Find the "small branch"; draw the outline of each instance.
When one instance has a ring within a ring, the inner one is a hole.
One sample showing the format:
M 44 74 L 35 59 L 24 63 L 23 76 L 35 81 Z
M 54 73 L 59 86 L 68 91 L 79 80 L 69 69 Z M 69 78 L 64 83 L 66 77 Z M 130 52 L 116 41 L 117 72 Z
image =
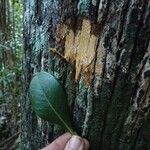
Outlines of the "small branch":
M 0 47 L 4 48 L 8 50 L 8 49 L 12 49 L 11 48 L 4 45 L 0 44 Z
M 13 135 L 12 136 L 8 138 L 4 141 L 1 143 L 0 142 L 0 147 L 2 147 L 6 144 L 8 144 L 6 143 L 17 137 L 20 133 L 20 131 L 19 131 Z
M 66 61 L 67 61 L 65 57 L 59 52 L 58 52 L 56 48 L 50 48 L 50 52 L 51 50 L 52 52 L 57 54 L 58 55 Z

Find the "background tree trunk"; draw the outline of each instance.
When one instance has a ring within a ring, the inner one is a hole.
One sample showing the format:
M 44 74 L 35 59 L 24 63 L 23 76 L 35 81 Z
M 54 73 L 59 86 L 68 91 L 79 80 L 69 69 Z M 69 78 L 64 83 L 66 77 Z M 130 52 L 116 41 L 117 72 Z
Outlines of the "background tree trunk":
M 20 105 L 19 101 L 22 97 L 22 93 L 21 74 L 21 67 L 22 67 L 20 62 L 22 61 L 20 58 L 21 53 L 22 41 L 21 36 L 22 38 L 22 25 L 20 21 L 22 17 L 22 5 L 20 4 L 20 0 L 15 1 L 12 0 L 0 0 L 0 149 L 9 149 L 9 150 L 13 149 L 17 149 L 19 145 L 19 140 L 18 136 L 20 131 L 19 132 L 20 122 Z M 13 16 L 11 13 L 13 10 Z M 13 1 L 13 7 L 12 5 L 12 1 Z M 16 47 L 16 43 L 17 41 L 17 45 Z
M 78 134 L 86 137 L 90 142 L 91 150 L 128 150 L 146 150 L 150 149 L 149 136 L 150 138 L 150 130 L 149 126 L 150 122 L 150 50 L 149 42 L 150 36 L 150 0 L 144 0 L 80 0 L 76 1 L 70 0 L 59 1 L 49 0 L 36 1 L 24 0 L 25 9 L 24 14 L 24 76 L 24 98 L 22 102 L 21 149 L 36 150 L 43 147 L 46 143 L 50 142 L 65 131 L 56 125 L 47 126 L 47 123 L 36 117 L 32 110 L 28 96 L 28 87 L 31 79 L 34 73 L 41 70 L 46 70 L 55 76 L 65 88 L 71 112 L 72 123 L 75 130 Z

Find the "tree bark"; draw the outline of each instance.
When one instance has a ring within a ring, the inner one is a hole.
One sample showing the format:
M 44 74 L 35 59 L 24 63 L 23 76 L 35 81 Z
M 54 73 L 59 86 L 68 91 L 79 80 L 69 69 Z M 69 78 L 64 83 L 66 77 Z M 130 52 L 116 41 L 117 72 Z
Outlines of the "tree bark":
M 41 148 L 65 131 L 55 124 L 48 127 L 47 123 L 36 117 L 31 107 L 28 95 L 28 89 L 30 81 L 34 73 L 41 70 L 44 70 L 52 74 L 58 79 L 65 89 L 70 107 L 72 123 L 75 130 L 78 134 L 87 138 L 90 142 L 91 150 L 144 150 L 150 149 L 149 136 L 150 138 L 150 127 L 149 129 L 150 120 L 150 46 L 149 42 L 150 38 L 150 0 L 139 0 L 80 0 L 76 1 L 70 0 L 59 1 L 48 0 L 34 1 L 25 0 L 24 3 L 25 6 L 24 17 L 24 99 L 22 103 L 21 149 L 36 150 Z

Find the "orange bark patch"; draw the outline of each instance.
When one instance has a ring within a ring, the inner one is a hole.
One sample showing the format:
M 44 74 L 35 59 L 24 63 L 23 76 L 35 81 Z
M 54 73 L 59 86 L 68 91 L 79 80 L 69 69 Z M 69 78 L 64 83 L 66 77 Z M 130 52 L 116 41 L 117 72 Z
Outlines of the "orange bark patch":
M 88 85 L 91 83 L 92 78 L 92 74 L 94 71 L 94 61 L 96 58 L 96 50 L 98 38 L 99 37 L 94 34 L 92 34 L 92 26 L 90 20 L 84 19 L 83 19 L 80 30 L 77 30 L 76 33 L 66 25 L 65 24 L 59 25 L 57 32 L 57 36 L 58 35 L 60 39 L 65 39 L 64 48 L 65 46 L 64 57 L 65 57 L 67 61 L 72 62 L 70 63 L 75 62 L 75 67 L 76 71 L 75 78 L 76 82 L 79 78 L 80 74 L 82 74 L 84 78 L 85 84 Z M 101 59 L 97 62 L 101 62 L 102 61 Z M 98 73 L 99 70 L 100 69 L 96 69 Z M 97 53 L 100 55 L 103 53 Z

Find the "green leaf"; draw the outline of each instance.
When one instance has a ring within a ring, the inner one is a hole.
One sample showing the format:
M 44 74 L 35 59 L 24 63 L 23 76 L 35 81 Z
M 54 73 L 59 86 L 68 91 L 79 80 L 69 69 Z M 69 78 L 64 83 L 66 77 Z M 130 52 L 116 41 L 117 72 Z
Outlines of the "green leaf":
M 69 111 L 67 103 L 67 100 L 64 91 L 62 87 L 56 79 L 50 74 L 46 72 L 42 71 L 42 72 L 37 73 L 32 80 L 30 84 L 29 90 L 31 102 L 33 109 L 38 116 L 45 120 L 49 122 L 58 124 L 62 126 L 66 129 L 71 133 L 73 133 L 73 130 L 70 122 Z

